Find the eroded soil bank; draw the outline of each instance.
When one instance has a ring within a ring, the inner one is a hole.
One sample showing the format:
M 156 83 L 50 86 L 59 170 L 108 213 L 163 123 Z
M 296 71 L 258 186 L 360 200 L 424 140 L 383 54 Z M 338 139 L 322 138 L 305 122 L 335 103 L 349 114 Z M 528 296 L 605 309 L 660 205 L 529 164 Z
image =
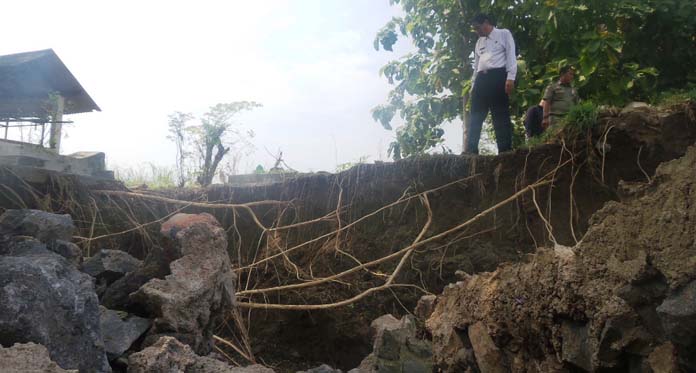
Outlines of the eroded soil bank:
M 527 255 L 555 243 L 573 248 L 594 225 L 590 217 L 611 201 L 620 201 L 622 196 L 634 195 L 643 183 L 659 179 L 653 176 L 660 163 L 681 157 L 696 140 L 695 103 L 664 110 L 642 108 L 621 112 L 605 112 L 592 132 L 547 145 L 491 157 L 440 155 L 373 165 L 361 165 L 340 174 L 316 174 L 265 187 L 214 186 L 204 190 L 137 191 L 130 195 L 124 187 L 51 174 L 37 175 L 30 170 L 2 170 L 2 208 L 26 207 L 71 214 L 77 227 L 76 240 L 86 257 L 102 249 L 118 249 L 144 260 L 150 251 L 166 245 L 159 234 L 160 224 L 174 212 L 210 212 L 226 231 L 229 257 L 237 277 L 238 318 L 227 317 L 215 333 L 248 348 L 246 354 L 274 366 L 281 372 L 327 363 L 345 370 L 355 368 L 372 349 L 370 322 L 388 312 L 398 317 L 412 311 L 423 292 L 440 294 L 447 285 L 476 274 L 495 270 L 502 263 L 529 262 Z M 384 283 L 399 261 L 399 257 L 313 287 L 264 292 L 271 287 L 315 281 L 384 257 L 411 245 L 427 224 L 423 240 L 475 218 L 470 225 L 418 247 L 394 280 L 398 286 L 370 294 L 347 306 L 318 310 L 249 309 L 244 303 L 283 305 L 326 305 L 345 300 Z M 469 301 L 476 317 L 449 321 L 466 348 L 458 347 L 451 353 L 469 355 L 466 335 L 470 326 L 481 320 L 492 339 L 510 368 L 515 360 L 498 337 L 491 329 L 499 327 L 482 315 L 498 315 L 473 299 Z M 453 371 L 465 366 L 476 372 L 478 362 L 463 363 L 436 349 L 437 364 Z M 531 351 L 521 361 L 545 361 L 543 357 L 562 350 L 550 348 Z M 553 345 L 559 336 L 541 328 L 533 341 Z M 542 179 L 550 182 L 511 199 L 517 193 Z M 528 302 L 514 297 L 512 302 L 526 314 Z M 432 324 L 436 345 L 443 346 L 437 326 Z M 445 299 L 438 303 L 439 314 L 447 315 Z M 509 198 L 509 202 L 480 217 L 476 217 Z M 239 354 L 222 346 L 229 355 L 242 360 Z M 587 322 L 588 315 L 573 322 Z M 444 297 L 454 297 L 448 289 Z M 263 201 L 268 203 L 239 206 Z
M 502 265 L 495 271 L 468 277 L 445 289 L 426 325 L 433 335 L 435 362 L 447 372 L 476 371 L 551 372 L 571 371 L 671 372 L 696 370 L 696 220 L 696 147 L 691 147 L 684 157 L 661 165 L 650 182 L 636 188 L 620 202 L 609 202 L 591 218 L 589 229 L 580 243 L 572 247 L 559 246 L 538 251 L 521 262 Z

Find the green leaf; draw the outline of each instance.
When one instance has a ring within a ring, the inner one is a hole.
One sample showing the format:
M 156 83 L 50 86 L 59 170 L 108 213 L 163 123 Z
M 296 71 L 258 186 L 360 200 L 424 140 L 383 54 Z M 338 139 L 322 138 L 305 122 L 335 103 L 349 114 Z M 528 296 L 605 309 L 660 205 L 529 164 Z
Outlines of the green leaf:
M 691 0 L 562 0 L 527 1 L 509 0 L 484 1 L 470 0 L 390 0 L 404 14 L 403 18 L 390 20 L 377 34 L 374 45 L 378 49 L 390 50 L 396 42 L 396 30 L 407 33 L 416 50 L 394 62 L 391 68 L 384 67 L 381 71 L 393 88 L 388 97 L 390 111 L 404 119 L 404 126 L 395 132 L 395 148 L 390 148 L 393 156 L 404 157 L 429 151 L 443 140 L 439 127 L 447 120 L 461 116 L 463 96 L 470 93 L 473 51 L 477 38 L 468 23 L 468 17 L 483 11 L 498 19 L 501 26 L 510 30 L 516 42 L 520 56 L 518 89 L 511 99 L 511 112 L 517 124 L 527 105 L 535 103 L 548 84 L 557 78 L 560 65 L 567 63 L 578 67 L 575 84 L 584 100 L 595 99 L 598 104 L 620 105 L 629 100 L 647 100 L 653 95 L 657 86 L 665 89 L 682 87 L 696 79 L 696 51 L 693 34 L 696 29 L 696 8 Z M 386 112 L 378 116 L 383 120 L 390 119 Z

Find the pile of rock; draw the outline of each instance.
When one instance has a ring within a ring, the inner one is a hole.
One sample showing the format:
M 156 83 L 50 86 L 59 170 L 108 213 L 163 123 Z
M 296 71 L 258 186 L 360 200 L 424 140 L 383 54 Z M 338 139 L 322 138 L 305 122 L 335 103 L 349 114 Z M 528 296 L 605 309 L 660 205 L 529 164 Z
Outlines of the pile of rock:
M 228 256 L 225 232 L 210 214 L 194 215 L 178 214 L 163 225 L 162 233 L 167 238 L 165 247 L 152 248 L 143 262 L 119 250 L 102 250 L 82 263 L 82 251 L 71 241 L 75 227 L 69 215 L 58 215 L 35 210 L 7 210 L 0 218 L 0 346 L 0 366 L 11 371 L 78 372 L 199 372 L 268 373 L 274 371 L 261 366 L 234 368 L 212 357 L 204 357 L 211 351 L 213 327 L 219 324 L 226 310 L 233 306 L 235 277 Z
M 106 355 L 100 324 L 99 302 L 95 291 L 92 277 L 78 270 L 76 262 L 54 252 L 49 249 L 61 244 L 69 248 L 74 228 L 70 215 L 57 215 L 31 210 L 9 210 L 0 217 L 0 274 L 0 345 L 11 346 L 16 343 L 32 342 L 46 347 L 52 360 L 64 369 L 75 369 L 92 372 L 107 372 L 111 371 Z M 0 366 L 7 366 L 1 361 Z

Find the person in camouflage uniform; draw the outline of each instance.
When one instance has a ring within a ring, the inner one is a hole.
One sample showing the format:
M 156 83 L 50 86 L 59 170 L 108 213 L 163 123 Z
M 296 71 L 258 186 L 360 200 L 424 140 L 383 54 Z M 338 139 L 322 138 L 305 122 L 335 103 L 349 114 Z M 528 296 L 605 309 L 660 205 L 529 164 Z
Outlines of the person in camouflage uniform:
M 546 89 L 543 98 L 543 118 L 542 125 L 545 130 L 548 126 L 556 123 L 567 114 L 570 108 L 579 103 L 579 97 L 576 89 L 571 85 L 574 78 L 575 72 L 572 66 L 563 66 L 560 71 L 559 80 L 550 84 Z

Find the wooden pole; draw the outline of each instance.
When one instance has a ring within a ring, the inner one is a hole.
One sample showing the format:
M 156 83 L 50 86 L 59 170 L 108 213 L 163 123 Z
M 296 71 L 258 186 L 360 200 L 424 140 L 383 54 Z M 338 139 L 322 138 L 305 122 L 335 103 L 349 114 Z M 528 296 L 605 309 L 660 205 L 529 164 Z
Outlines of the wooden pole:
M 40 146 L 42 147 L 44 146 L 45 134 L 45 124 L 47 123 L 41 123 L 41 135 Z
M 462 153 L 465 153 L 467 150 L 467 134 L 469 127 L 470 114 L 467 108 L 468 103 L 469 99 L 469 92 L 463 96 L 462 101 L 463 101 L 462 118 L 463 133 L 462 140 Z
M 60 148 L 62 133 L 62 120 L 64 109 L 64 98 L 58 94 L 55 98 L 53 112 L 51 113 L 52 119 L 49 141 L 49 148 L 58 153 L 60 152 Z

